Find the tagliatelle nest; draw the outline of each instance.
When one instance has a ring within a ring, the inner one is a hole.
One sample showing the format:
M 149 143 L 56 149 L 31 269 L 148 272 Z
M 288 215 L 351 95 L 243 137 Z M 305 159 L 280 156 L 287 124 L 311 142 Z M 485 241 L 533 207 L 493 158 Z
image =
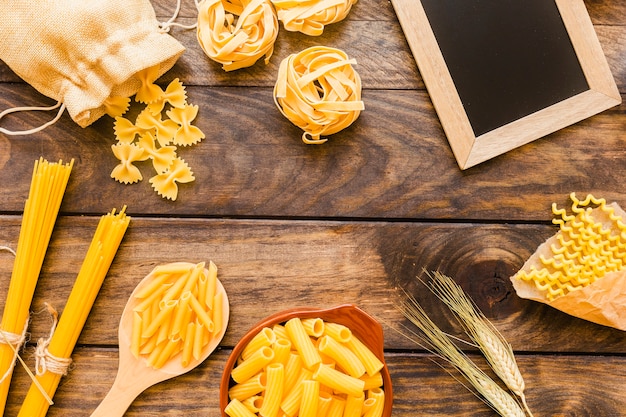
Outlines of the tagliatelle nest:
M 351 9 L 352 5 L 356 4 L 358 0 L 271 0 L 277 11 L 278 20 L 282 22 L 285 30 L 295 32 L 300 32 L 310 36 L 318 36 L 322 34 L 325 26 L 343 20 L 348 14 Z
M 200 45 L 208 57 L 217 62 L 222 64 L 225 71 L 230 71 L 251 66 L 265 54 L 265 63 L 268 63 L 274 49 L 274 43 L 278 34 L 278 21 L 270 0 L 203 0 L 198 6 L 197 38 Z
M 308 144 L 319 144 L 327 141 L 321 135 L 331 135 L 351 125 L 358 117 L 364 106 L 361 100 L 361 78 L 352 66 L 357 64 L 355 59 L 351 59 L 341 50 L 323 46 L 314 46 L 287 57 L 281 63 L 274 91 L 274 100 L 281 113 L 295 125 L 304 130 L 302 140 Z

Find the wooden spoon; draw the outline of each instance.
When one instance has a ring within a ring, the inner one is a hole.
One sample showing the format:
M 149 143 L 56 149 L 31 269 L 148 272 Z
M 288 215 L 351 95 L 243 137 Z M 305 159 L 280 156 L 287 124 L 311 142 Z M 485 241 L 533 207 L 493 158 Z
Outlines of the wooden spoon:
M 224 287 L 218 279 L 216 291 L 222 292 L 223 298 L 222 306 L 223 310 L 222 316 L 223 320 L 220 333 L 214 336 L 210 342 L 206 345 L 198 359 L 193 358 L 185 368 L 181 363 L 179 356 L 172 358 L 161 368 L 155 369 L 148 365 L 143 357 L 136 358 L 130 351 L 133 316 L 133 309 L 141 300 L 133 296 L 155 277 L 152 273 L 144 278 L 137 286 L 129 298 L 121 317 L 118 334 L 119 342 L 119 362 L 118 373 L 110 390 L 101 403 L 91 415 L 91 417 L 110 417 L 123 416 L 126 411 L 135 398 L 146 389 L 160 382 L 183 374 L 193 369 L 203 362 L 218 346 L 225 333 L 229 317 L 229 308 L 227 296 Z

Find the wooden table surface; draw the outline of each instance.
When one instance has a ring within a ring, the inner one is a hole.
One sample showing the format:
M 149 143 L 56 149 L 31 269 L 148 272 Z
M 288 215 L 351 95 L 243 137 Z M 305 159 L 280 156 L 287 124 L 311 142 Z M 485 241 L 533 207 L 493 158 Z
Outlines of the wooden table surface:
M 89 416 L 111 387 L 117 368 L 117 328 L 122 310 L 134 286 L 157 264 L 176 261 L 215 261 L 230 300 L 230 323 L 219 350 L 198 368 L 183 376 L 152 387 L 139 396 L 127 411 L 127 416 L 218 416 L 219 377 L 233 346 L 252 325 L 269 314 L 295 306 L 327 307 L 353 302 L 384 324 L 386 359 L 393 379 L 394 401 L 393 416 L 492 416 L 493 412 L 434 361 L 432 355 L 388 327 L 404 322 L 392 288 L 411 285 L 423 270 L 438 270 L 457 280 L 513 346 L 526 381 L 528 402 L 535 416 L 626 416 L 626 332 L 580 320 L 540 303 L 518 298 L 509 279 L 545 239 L 555 232 L 550 209 L 552 202 L 567 207 L 571 191 L 582 197 L 590 193 L 625 206 L 626 108 L 625 103 L 463 172 L 458 168 L 390 2 L 382 0 L 359 0 L 345 21 L 327 27 L 322 36 L 315 38 L 281 29 L 271 63 L 229 73 L 203 55 L 193 30 L 173 28 L 171 34 L 188 48 L 175 66 L 158 81 L 163 85 L 178 77 L 187 88 L 188 100 L 201 108 L 195 124 L 207 134 L 202 143 L 179 151 L 195 172 L 196 181 L 181 186 L 177 201 L 162 200 L 151 188 L 147 178 L 135 185 L 121 185 L 109 177 L 117 162 L 110 149 L 115 140 L 112 119 L 105 117 L 86 129 L 78 127 L 67 114 L 43 132 L 21 137 L 0 136 L 0 244 L 15 248 L 34 159 L 76 160 L 32 304 L 31 336 L 23 357 L 30 364 L 34 341 L 48 333 L 51 319 L 43 310 L 45 301 L 62 310 L 100 215 L 125 204 L 132 221 L 74 351 L 72 368 L 58 389 L 48 416 Z M 281 59 L 315 44 L 338 47 L 357 60 L 366 108 L 356 122 L 321 146 L 304 145 L 300 131 L 276 110 L 271 93 Z M 622 96 L 626 96 L 626 2 L 616 0 L 584 0 Z M 4 63 L 0 63 L 0 108 L 53 103 L 17 77 Z M 15 369 L 5 416 L 16 416 L 30 381 L 21 367 Z M 21 129 L 48 121 L 50 114 L 33 113 L 5 119 L 2 126 Z M 438 322 L 453 333 L 459 331 L 450 315 L 433 298 L 423 297 Z M 12 266 L 12 256 L 0 252 L 0 300 L 5 300 Z M 158 17 L 164 21 L 172 15 L 175 1 L 153 0 Z M 194 3 L 185 1 L 177 22 L 195 23 Z M 142 108 L 135 102 L 130 112 Z M 481 360 L 470 348 L 469 356 Z

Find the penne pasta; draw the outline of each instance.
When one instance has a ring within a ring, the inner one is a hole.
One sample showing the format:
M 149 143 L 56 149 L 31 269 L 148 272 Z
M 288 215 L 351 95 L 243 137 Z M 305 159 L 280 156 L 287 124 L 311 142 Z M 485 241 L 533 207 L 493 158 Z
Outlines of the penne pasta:
M 244 360 L 263 347 L 269 347 L 275 342 L 276 338 L 274 333 L 272 329 L 265 327 L 258 333 L 253 337 L 243 350 L 240 357 Z
M 327 366 L 319 364 L 313 374 L 313 379 L 331 388 L 337 392 L 343 393 L 352 396 L 359 396 L 363 391 L 364 385 L 364 381 L 350 376 Z
M 300 319 L 296 317 L 291 319 L 285 324 L 285 328 L 294 346 L 301 356 L 306 367 L 311 368 L 316 364 L 321 362 L 321 358 L 317 350 L 310 339 Z
M 367 398 L 364 403 L 364 417 L 381 417 L 383 412 L 385 395 L 383 390 L 379 388 L 375 388 L 368 391 Z
M 230 417 L 256 417 L 256 415 L 247 408 L 241 401 L 235 399 L 230 401 L 228 405 L 225 407 L 224 412 Z
M 266 373 L 264 372 L 260 372 L 247 380 L 241 383 L 232 386 L 229 390 L 229 397 L 232 399 L 237 399 L 243 401 L 247 399 L 260 393 L 265 390 L 267 384 Z
M 284 384 L 284 366 L 280 363 L 271 363 L 266 368 L 266 375 L 267 383 L 263 403 L 259 412 L 260 415 L 264 417 L 277 417 L 283 396 Z
M 268 347 L 263 347 L 252 354 L 250 357 L 243 361 L 236 367 L 232 370 L 231 375 L 232 379 L 236 382 L 243 382 L 262 370 L 274 357 L 274 353 L 272 349 Z
M 343 417 L 362 417 L 362 412 L 363 406 L 365 399 L 365 395 L 362 391 L 358 396 L 347 396 L 345 404 L 344 412 Z
M 384 366 L 381 360 L 364 344 L 358 338 L 353 336 L 345 345 L 350 348 L 362 362 L 366 369 L 366 371 L 369 375 L 373 375 L 381 370 Z
M 359 378 L 366 372 L 365 367 L 359 358 L 348 348 L 345 345 L 341 344 L 334 339 L 328 336 L 324 336 L 319 339 L 319 343 L 318 347 L 320 352 L 330 357 L 345 371 L 352 377 Z
M 320 385 L 318 381 L 310 380 L 303 380 L 302 383 L 302 395 L 300 409 L 298 416 L 301 417 L 317 417 L 318 413 L 319 393 Z

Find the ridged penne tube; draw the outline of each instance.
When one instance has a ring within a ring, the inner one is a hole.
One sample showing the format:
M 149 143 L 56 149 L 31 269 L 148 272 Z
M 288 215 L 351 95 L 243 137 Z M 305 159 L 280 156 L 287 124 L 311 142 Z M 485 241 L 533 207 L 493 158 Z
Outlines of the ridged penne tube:
M 258 395 L 254 395 L 248 398 L 247 398 L 243 401 L 242 402 L 247 409 L 254 413 L 258 413 L 259 412 L 264 401 L 264 400 L 263 396 Z
M 141 315 L 137 312 L 133 312 L 134 317 L 131 336 L 131 351 L 134 357 L 138 358 L 140 354 L 140 348 L 142 339 L 141 334 L 143 325 L 143 321 Z
M 196 298 L 192 295 L 189 300 L 189 304 L 192 309 L 196 314 L 200 322 L 204 325 L 206 329 L 209 333 L 213 333 L 214 327 L 215 326 L 208 314 L 200 304 Z
M 352 350 L 361 361 L 365 367 L 366 371 L 369 375 L 373 375 L 381 370 L 384 366 L 383 362 L 361 341 L 357 337 L 353 336 L 345 345 Z
M 192 296 L 191 291 L 187 290 L 182 293 L 179 302 L 174 315 L 172 324 L 171 333 L 175 335 L 178 334 L 183 334 L 187 331 L 186 326 L 185 318 L 187 317 L 187 313 L 190 309 L 189 303 Z
M 233 385 L 229 390 L 229 397 L 232 399 L 237 399 L 241 401 L 256 395 L 264 391 L 267 383 L 266 378 L 266 372 L 260 372 L 247 380 L 241 383 Z
M 318 417 L 319 390 L 320 386 L 319 381 L 310 380 L 303 380 L 302 383 L 302 393 L 301 404 L 298 416 L 301 417 Z
M 271 345 L 275 342 L 276 338 L 274 333 L 272 329 L 265 327 L 255 335 L 245 347 L 241 354 L 242 359 L 244 360 L 263 347 L 267 347 Z
M 216 265 L 210 260 L 209 264 L 207 276 L 206 293 L 205 297 L 208 309 L 213 309 L 213 305 L 209 305 L 214 299 L 217 289 L 217 276 L 218 270 Z
M 288 339 L 278 339 L 273 343 L 274 356 L 273 363 L 280 363 L 286 366 L 290 356 L 292 344 Z
M 318 365 L 313 374 L 313 379 L 333 389 L 337 392 L 343 393 L 352 396 L 358 396 L 362 394 L 365 383 L 364 381 L 350 376 L 341 372 L 324 365 Z
M 379 372 L 375 373 L 377 374 L 371 375 L 366 374 L 360 377 L 365 383 L 364 389 L 365 391 L 370 390 L 374 388 L 378 388 L 383 386 L 383 381 L 382 374 Z
M 364 417 L 381 417 L 383 412 L 385 395 L 383 390 L 379 388 L 375 388 L 368 391 L 368 393 L 366 401 L 367 405 L 364 404 L 364 408 L 368 408 L 365 412 Z
M 285 392 L 289 392 L 295 384 L 300 374 L 303 364 L 300 356 L 296 352 L 291 352 L 285 366 L 286 375 L 285 378 Z
M 323 334 L 324 330 L 325 324 L 323 320 L 319 318 L 308 318 L 301 320 L 303 326 L 305 330 L 308 335 L 313 337 L 318 338 Z
M 312 379 L 312 372 L 305 368 L 301 368 L 300 372 L 297 379 L 290 390 L 286 391 L 286 395 L 285 395 L 281 404 L 281 409 L 285 414 L 289 416 L 293 416 L 297 414 L 299 410 L 301 404 L 302 392 L 302 383 L 303 381 Z
M 171 315 L 174 308 L 177 304 L 177 301 L 173 300 L 168 301 L 160 303 L 160 310 L 158 314 L 151 321 L 145 330 L 143 331 L 142 336 L 144 338 L 148 338 L 155 334 L 159 329 L 166 321 L 171 319 Z
M 275 334 L 277 339 L 289 339 L 289 337 L 284 326 L 280 324 L 275 324 L 275 325 L 271 327 Z
M 240 383 L 247 380 L 260 371 L 273 359 L 274 353 L 272 349 L 268 347 L 264 347 L 258 350 L 232 370 L 231 376 L 234 381 Z
M 362 416 L 362 412 L 363 406 L 365 399 L 365 395 L 363 391 L 357 396 L 347 396 L 345 404 L 344 412 L 343 417 L 358 417 Z
M 318 347 L 321 353 L 330 357 L 337 362 L 338 365 L 352 377 L 359 378 L 366 373 L 365 367 L 357 355 L 344 345 L 339 343 L 331 337 L 327 336 L 324 336 L 319 339 Z
M 328 413 L 333 396 L 331 392 L 320 389 L 323 388 L 320 386 L 318 402 L 318 408 L 317 415 L 326 417 Z
M 224 412 L 230 417 L 256 417 L 256 414 L 252 413 L 240 400 L 234 399 L 229 402 L 229 404 L 225 407 Z
M 317 350 L 310 339 L 304 328 L 300 319 L 296 317 L 287 321 L 285 327 L 290 338 L 294 346 L 301 356 L 306 367 L 313 368 L 316 364 L 321 362 L 321 358 Z
M 214 324 L 212 333 L 216 335 L 222 331 L 223 315 L 222 305 L 223 301 L 223 293 L 217 292 L 213 298 L 213 304 L 214 308 L 212 310 L 212 320 Z
M 330 403 L 329 407 L 327 411 L 326 417 L 341 417 L 344 415 L 344 411 L 346 403 L 346 400 L 337 396 L 333 396 Z
M 263 403 L 259 412 L 262 417 L 277 417 L 283 396 L 284 386 L 284 366 L 280 363 L 271 363 L 265 368 L 267 383 Z
M 189 322 L 186 327 L 183 348 L 181 364 L 184 367 L 188 366 L 191 360 L 193 353 L 194 340 L 195 332 L 195 322 Z
M 324 329 L 324 334 L 329 336 L 341 343 L 347 343 L 352 336 L 352 331 L 347 327 L 343 325 L 336 323 L 330 323 L 326 322 Z

